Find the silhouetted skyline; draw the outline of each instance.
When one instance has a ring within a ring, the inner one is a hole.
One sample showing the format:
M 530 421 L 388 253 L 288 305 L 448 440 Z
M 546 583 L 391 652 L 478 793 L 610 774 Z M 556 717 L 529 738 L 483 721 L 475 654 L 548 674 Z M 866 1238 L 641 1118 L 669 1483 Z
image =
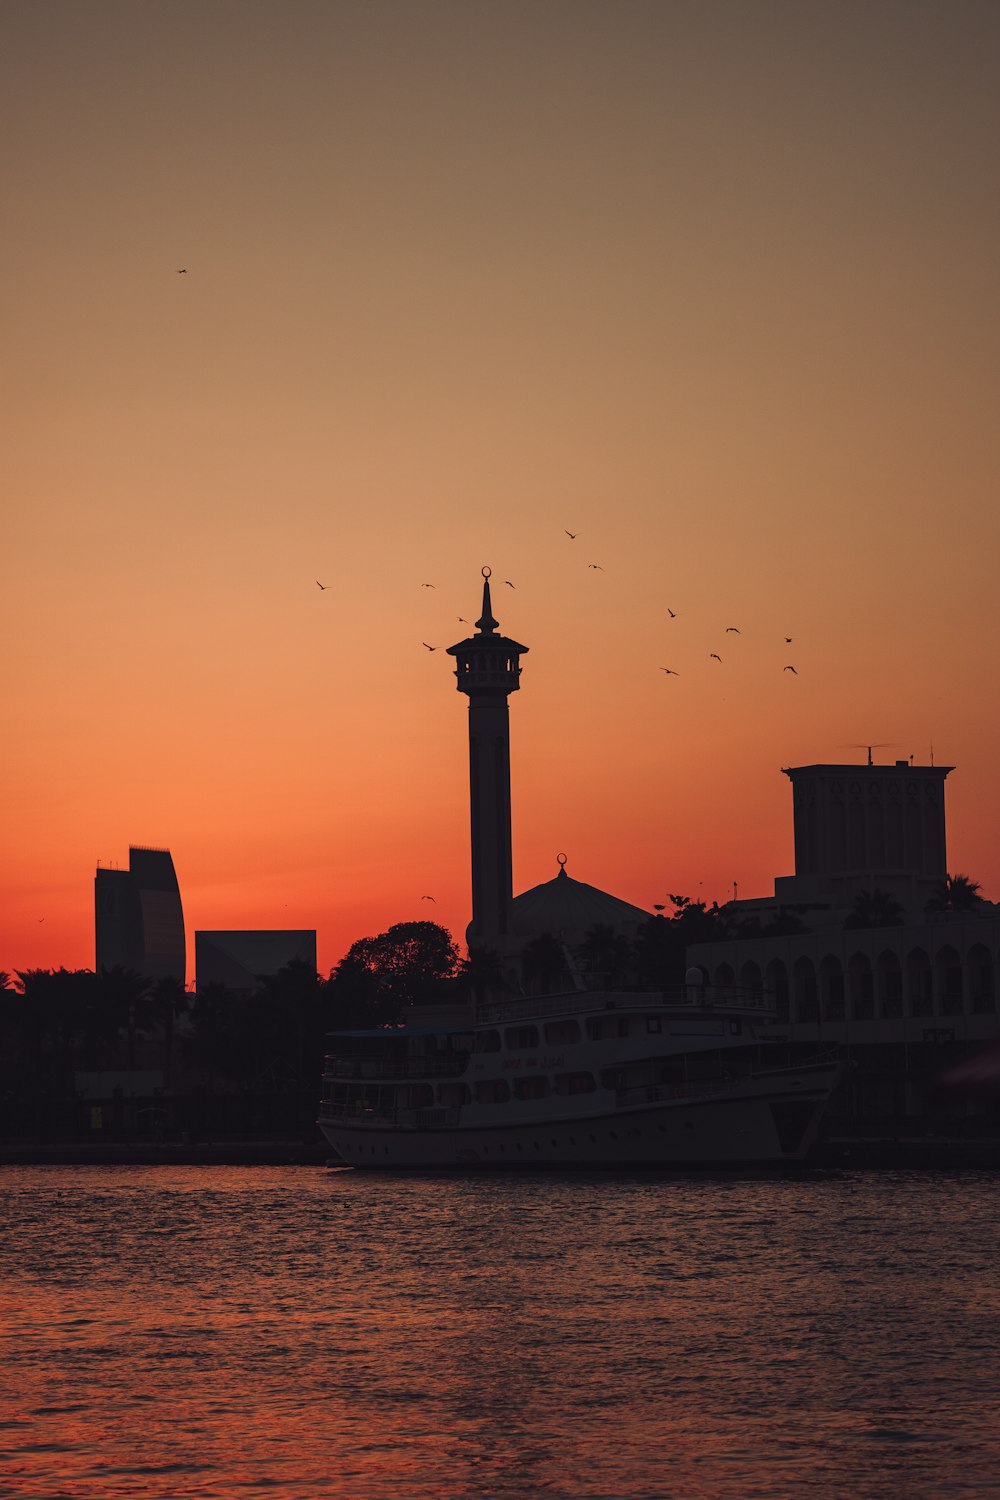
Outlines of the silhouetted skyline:
M 514 889 L 546 880 L 561 849 L 578 875 L 649 909 L 674 888 L 712 899 L 762 893 L 793 862 L 782 766 L 854 758 L 843 746 L 891 741 L 884 758 L 951 761 L 950 840 L 958 863 L 990 891 L 1000 887 L 994 589 L 997 540 L 995 271 L 1000 245 L 992 167 L 1000 142 L 999 11 L 975 0 L 783 7 L 693 3 L 359 6 L 317 0 L 194 7 L 94 3 L 7 6 L 0 55 L 10 209 L 6 253 L 8 575 L 3 597 L 6 809 L 0 852 L 0 953 L 11 968 L 91 961 L 88 883 L 96 863 L 135 840 L 171 847 L 191 928 L 316 928 L 324 970 L 360 935 L 433 911 L 456 934 L 468 923 L 466 743 L 445 650 L 475 608 L 469 582 L 488 564 L 503 596 L 504 631 L 531 644 L 531 686 L 514 709 Z

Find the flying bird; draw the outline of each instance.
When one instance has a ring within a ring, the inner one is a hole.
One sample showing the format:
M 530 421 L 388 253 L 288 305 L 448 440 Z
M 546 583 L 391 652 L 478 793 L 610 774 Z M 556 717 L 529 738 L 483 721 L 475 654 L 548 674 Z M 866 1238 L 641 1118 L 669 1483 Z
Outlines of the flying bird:
M 505 585 L 514 589 L 515 587 L 512 582 L 508 580 L 504 580 Z
M 668 675 L 681 675 L 674 670 L 665 667 L 661 667 L 660 670 Z
M 177 274 L 187 274 L 187 268 L 180 268 L 177 270 Z
M 570 532 L 564 528 L 565 534 L 571 539 L 576 539 L 577 534 Z
M 716 653 L 710 653 L 710 658 L 718 661 L 721 663 L 722 658 Z
M 784 667 L 783 671 L 789 671 L 796 675 L 798 674 L 794 666 L 789 665 Z
M 45 920 L 44 916 L 43 918 L 38 919 L 38 923 L 43 923 Z
M 438 648 L 425 642 L 422 642 L 426 649 L 433 652 Z
M 436 586 L 432 583 L 422 583 L 422 588 L 436 588 Z
M 673 610 L 668 607 L 667 612 L 670 618 L 672 619 L 676 618 L 676 614 Z
M 332 586 L 323 585 L 319 580 L 316 580 L 317 586 L 323 591 Z
M 594 569 L 604 571 L 603 566 L 595 564 L 591 564 L 587 566 L 591 569 Z
M 436 903 L 436 898 L 431 895 L 423 895 L 420 900 L 427 901 L 431 901 Z
M 468 624 L 469 622 L 463 617 L 458 617 L 458 622 Z
M 741 633 L 738 627 L 726 627 L 726 633 Z
M 793 638 L 787 637 L 785 639 L 785 643 L 792 643 Z

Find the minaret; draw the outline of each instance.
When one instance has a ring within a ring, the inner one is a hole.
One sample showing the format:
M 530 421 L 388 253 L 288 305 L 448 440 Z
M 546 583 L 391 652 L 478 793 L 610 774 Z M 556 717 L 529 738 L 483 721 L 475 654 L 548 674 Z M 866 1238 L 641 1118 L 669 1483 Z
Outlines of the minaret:
M 501 948 L 510 931 L 512 891 L 511 820 L 508 695 L 519 688 L 519 658 L 528 648 L 496 632 L 499 624 L 492 616 L 488 568 L 483 568 L 484 585 L 482 615 L 476 623 L 477 634 L 446 649 L 456 660 L 457 689 L 469 696 L 470 793 L 472 876 L 472 920 L 466 934 L 470 948 Z

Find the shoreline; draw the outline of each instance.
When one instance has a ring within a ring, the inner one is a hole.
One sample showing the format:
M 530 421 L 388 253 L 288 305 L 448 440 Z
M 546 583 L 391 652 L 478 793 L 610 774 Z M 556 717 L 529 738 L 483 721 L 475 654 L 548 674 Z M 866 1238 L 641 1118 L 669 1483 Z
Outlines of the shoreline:
M 0 1166 L 298 1166 L 323 1167 L 339 1164 L 328 1143 L 287 1140 L 231 1140 L 196 1142 L 168 1141 L 41 1141 L 0 1141 Z M 803 1163 L 774 1164 L 779 1166 L 847 1171 L 866 1168 L 945 1170 L 1000 1169 L 1000 1138 L 913 1137 L 857 1138 L 844 1136 L 818 1143 Z

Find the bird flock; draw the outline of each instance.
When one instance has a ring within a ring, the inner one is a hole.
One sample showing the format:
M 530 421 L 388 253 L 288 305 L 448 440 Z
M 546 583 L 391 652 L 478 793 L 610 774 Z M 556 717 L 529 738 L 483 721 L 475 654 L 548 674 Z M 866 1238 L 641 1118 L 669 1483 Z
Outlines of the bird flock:
M 741 627 L 734 625 L 725 626 L 724 634 L 742 637 L 743 633 Z M 681 673 L 671 666 L 660 666 L 659 671 L 669 677 L 680 677 Z M 723 656 L 715 650 L 707 652 L 707 659 L 723 665 Z M 670 621 L 678 620 L 680 612 L 666 605 L 666 615 Z M 563 534 L 573 543 L 578 539 L 579 534 L 563 527 Z M 587 564 L 587 571 L 606 571 L 601 563 L 591 562 Z M 782 672 L 798 676 L 797 668 L 792 664 L 785 664 Z M 423 641 L 421 643 L 428 652 L 438 651 L 439 646 Z M 517 587 L 512 580 L 503 579 L 503 585 L 513 590 Z M 434 582 L 423 582 L 420 586 L 424 589 L 436 589 Z M 783 639 L 785 646 L 793 645 L 794 637 L 785 635 Z M 469 621 L 464 617 L 458 616 L 458 623 L 469 626 Z
M 659 671 L 668 677 L 680 677 L 681 673 L 672 666 L 660 666 Z M 724 634 L 743 637 L 742 627 L 734 625 L 725 626 Z M 723 657 L 719 652 L 712 650 L 707 653 L 707 659 L 723 666 Z M 679 618 L 679 612 L 669 606 L 665 606 L 667 619 L 672 622 Z M 591 562 L 587 564 L 587 571 L 606 571 L 601 563 Z M 573 543 L 578 539 L 579 533 L 563 528 L 564 535 Z M 420 585 L 421 589 L 436 591 L 437 585 L 431 581 L 423 581 Z M 433 653 L 440 649 L 438 645 L 421 641 L 422 646 L 429 652 Z M 790 663 L 784 665 L 782 671 L 797 676 L 797 667 Z M 501 584 L 516 591 L 516 584 L 511 579 L 503 579 Z M 331 586 L 316 579 L 315 584 L 321 591 L 326 592 Z M 794 637 L 785 635 L 783 639 L 785 646 L 793 645 Z M 457 616 L 458 623 L 469 627 L 470 623 L 465 617 Z

